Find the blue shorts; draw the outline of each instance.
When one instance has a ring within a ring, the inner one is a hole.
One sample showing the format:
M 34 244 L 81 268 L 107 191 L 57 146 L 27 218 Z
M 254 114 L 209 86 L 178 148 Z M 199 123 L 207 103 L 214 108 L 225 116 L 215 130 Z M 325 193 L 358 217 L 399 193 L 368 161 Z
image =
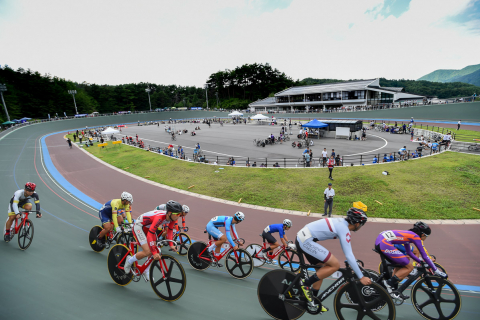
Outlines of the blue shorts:
M 206 228 L 208 233 L 216 240 L 220 239 L 223 235 L 219 229 L 215 227 L 213 222 L 211 220 L 207 225 L 207 227 Z
M 103 211 L 99 211 L 99 217 L 102 223 L 102 225 L 106 224 L 107 223 L 112 223 L 112 217 L 109 217 L 105 214 L 101 212 Z

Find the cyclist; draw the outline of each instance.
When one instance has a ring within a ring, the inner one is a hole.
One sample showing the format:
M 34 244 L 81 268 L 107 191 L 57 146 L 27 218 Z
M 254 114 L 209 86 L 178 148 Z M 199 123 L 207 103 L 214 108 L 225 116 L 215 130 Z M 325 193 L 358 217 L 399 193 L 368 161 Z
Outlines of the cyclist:
M 421 222 L 417 222 L 412 229 L 407 231 L 401 230 L 390 230 L 381 232 L 375 242 L 375 248 L 383 253 L 390 262 L 402 266 L 394 268 L 393 276 L 388 280 L 384 280 L 384 284 L 390 294 L 393 298 L 408 299 L 408 297 L 397 291 L 398 283 L 412 272 L 414 267 L 407 255 L 419 264 L 423 262 L 412 253 L 410 246 L 411 243 L 418 249 L 423 259 L 434 271 L 436 275 L 447 278 L 447 274 L 437 269 L 423 248 L 422 242 L 431 234 L 431 228 L 425 223 Z M 406 255 L 396 248 L 394 244 L 403 244 L 405 249 Z
M 292 221 L 288 219 L 284 219 L 283 224 L 273 224 L 266 227 L 262 233 L 262 238 L 270 243 L 270 247 L 262 250 L 259 254 L 260 257 L 265 257 L 270 260 L 269 255 L 273 254 L 274 249 L 280 246 L 274 237 L 273 237 L 272 233 L 278 232 L 282 243 L 286 248 L 287 246 L 288 239 L 285 234 L 285 231 L 290 229 L 292 226 Z
M 111 231 L 115 228 L 116 232 L 121 232 L 121 227 L 119 226 L 124 220 L 126 218 L 128 222 L 133 222 L 131 216 L 131 206 L 133 203 L 133 198 L 131 194 L 127 192 L 122 192 L 120 199 L 113 199 L 105 203 L 102 207 L 99 212 L 99 217 L 101 221 L 103 226 L 103 230 L 98 234 L 97 241 L 98 246 L 103 247 L 105 246 L 104 238 L 107 233 Z
M 188 227 L 186 227 L 186 220 L 185 218 L 187 214 L 188 214 L 190 209 L 187 205 L 183 205 L 182 207 L 182 211 L 179 215 L 182 219 L 182 227 L 185 232 L 188 232 Z M 165 211 L 166 209 L 166 204 L 161 204 L 154 209 L 157 210 L 161 210 Z M 163 227 L 163 225 L 158 228 L 158 229 L 163 231 L 161 235 L 163 237 L 165 237 L 167 232 L 166 228 Z M 176 221 L 175 224 L 175 228 L 177 232 L 181 230 L 180 229 L 178 225 L 178 221 Z
M 161 252 L 158 251 L 157 244 L 156 229 L 165 221 L 169 221 L 168 227 L 167 238 L 168 240 L 172 240 L 173 236 L 173 230 L 175 223 L 178 219 L 182 210 L 181 204 L 175 201 L 171 200 L 165 204 L 165 210 L 156 210 L 150 211 L 139 216 L 135 222 L 133 230 L 137 240 L 142 248 L 142 250 L 126 260 L 124 267 L 125 274 L 131 273 L 131 268 L 134 262 L 150 256 L 153 254 L 153 257 L 156 261 L 160 259 Z M 171 251 L 177 251 L 175 246 L 171 243 L 170 244 Z
M 233 250 L 237 250 L 242 244 L 236 245 L 231 236 L 230 231 L 233 231 L 233 235 L 236 241 L 238 239 L 238 235 L 235 228 L 235 224 L 239 223 L 245 219 L 245 215 L 241 212 L 237 211 L 233 217 L 229 216 L 216 216 L 210 220 L 206 227 L 207 232 L 217 241 L 207 249 L 211 256 L 213 262 L 217 261 L 217 258 L 220 253 L 221 246 L 228 241 L 233 248 Z M 225 236 L 218 228 L 220 227 L 225 227 Z M 222 265 L 216 262 L 218 267 L 222 267 Z
M 324 247 L 316 242 L 325 240 L 338 238 L 344 253 L 349 264 L 363 285 L 371 285 L 371 279 L 364 276 L 357 263 L 351 247 L 351 232 L 357 232 L 367 221 L 367 216 L 363 210 L 351 207 L 348 211 L 346 218 L 328 218 L 322 219 L 309 223 L 297 233 L 296 242 L 296 247 L 302 251 L 310 264 L 324 265 L 320 269 L 303 283 L 301 287 L 305 295 L 309 302 L 313 302 L 312 294 L 316 299 L 323 280 L 337 271 L 340 267 L 339 260 Z M 322 312 L 329 311 L 322 306 Z M 321 302 L 317 299 L 317 300 L 321 307 Z
M 14 194 L 9 203 L 8 210 L 8 218 L 6 222 L 4 240 L 9 243 L 10 239 L 10 231 L 12 224 L 15 219 L 20 219 L 21 215 L 19 209 L 22 208 L 28 211 L 32 210 L 33 203 L 35 203 L 37 214 L 36 212 L 36 217 L 41 219 L 42 215 L 40 212 L 40 203 L 38 194 L 35 192 L 36 184 L 28 181 L 25 185 L 24 189 L 17 190 Z

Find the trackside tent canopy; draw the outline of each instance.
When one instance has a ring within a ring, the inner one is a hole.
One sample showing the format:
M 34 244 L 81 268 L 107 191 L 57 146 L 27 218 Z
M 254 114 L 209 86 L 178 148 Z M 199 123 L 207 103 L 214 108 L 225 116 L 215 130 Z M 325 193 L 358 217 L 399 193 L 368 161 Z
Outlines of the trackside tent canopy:
M 115 129 L 114 129 L 111 127 L 108 128 L 100 133 L 103 135 L 106 135 L 119 133 L 119 131 Z
M 2 124 L 2 125 L 6 125 L 15 124 L 15 122 L 11 121 L 7 121 L 3 123 Z
M 253 120 L 266 120 L 270 118 L 262 114 L 258 114 L 250 118 Z
M 233 112 L 227 115 L 232 116 L 237 116 L 235 117 L 243 116 L 243 113 L 236 111 Z
M 313 128 L 321 128 L 328 127 L 328 124 L 321 122 L 316 119 L 313 120 L 307 123 L 302 125 L 302 127 Z

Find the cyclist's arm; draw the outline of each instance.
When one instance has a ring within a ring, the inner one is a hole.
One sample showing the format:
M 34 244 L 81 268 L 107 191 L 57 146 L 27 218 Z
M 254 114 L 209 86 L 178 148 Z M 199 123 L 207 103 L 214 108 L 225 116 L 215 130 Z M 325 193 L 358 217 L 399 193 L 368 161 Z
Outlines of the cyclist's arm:
M 182 227 L 185 228 L 186 228 L 186 219 L 184 215 L 182 218 Z
M 126 212 L 126 216 L 128 223 L 133 223 L 133 221 L 131 215 L 131 208 L 129 204 L 125 209 Z
M 239 238 L 238 237 L 237 233 L 236 235 L 235 226 L 230 224 L 233 218 L 229 217 L 225 222 L 225 228 L 227 239 L 232 247 L 235 247 L 235 244 L 232 238 L 230 230 L 232 230 L 234 234 L 235 239 Z
M 15 214 L 20 214 L 18 206 L 19 201 L 21 194 L 22 191 L 23 193 L 23 190 L 18 190 L 18 191 L 14 193 L 14 197 L 13 198 L 11 207 Z
M 359 279 L 363 278 L 364 276 L 357 263 L 351 247 L 351 236 L 350 232 L 346 226 L 342 226 L 342 228 L 339 228 L 339 225 L 336 225 L 337 231 L 341 231 L 338 233 L 342 249 L 349 264 Z
M 32 195 L 32 198 L 34 198 L 34 202 L 36 207 L 37 214 L 41 213 L 40 212 L 40 202 L 38 194 L 35 191 Z
M 287 247 L 287 242 L 285 241 L 288 241 L 285 234 L 284 235 L 284 231 L 283 227 L 279 229 L 279 233 L 280 239 L 284 246 Z
M 117 216 L 117 211 L 120 209 L 121 201 L 120 199 L 113 199 L 115 200 L 111 200 L 110 204 L 112 209 L 112 218 L 114 225 L 114 227 L 115 229 L 119 227 L 118 225 Z
M 422 257 L 424 261 L 425 262 L 435 271 L 437 270 L 436 266 L 433 263 L 430 258 L 425 251 L 421 240 L 413 240 L 413 244 L 416 246 Z M 416 260 L 418 263 L 422 263 L 420 259 L 415 256 Z M 409 248 L 407 247 L 406 247 L 408 252 Z
M 161 219 L 158 215 L 153 218 L 153 219 L 152 223 L 149 228 L 147 234 L 147 243 L 149 247 L 152 254 L 153 255 L 159 253 L 156 243 L 157 238 L 156 233 L 157 228 L 160 226 L 163 221 L 163 219 Z

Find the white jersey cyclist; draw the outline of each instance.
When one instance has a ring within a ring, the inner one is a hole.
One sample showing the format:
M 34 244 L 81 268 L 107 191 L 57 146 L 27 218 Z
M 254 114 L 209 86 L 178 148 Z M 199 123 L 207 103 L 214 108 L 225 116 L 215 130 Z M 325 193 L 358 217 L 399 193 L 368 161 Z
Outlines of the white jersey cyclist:
M 328 218 L 315 221 L 308 224 L 297 233 L 297 243 L 304 252 L 314 258 L 320 262 L 327 262 L 332 254 L 324 247 L 316 242 L 331 239 L 339 239 L 344 253 L 349 264 L 360 280 L 363 276 L 363 274 L 359 268 L 352 250 L 351 243 L 351 233 L 348 227 L 349 223 L 343 218 Z M 313 264 L 312 259 L 307 256 L 307 259 Z
M 16 191 L 13 196 L 10 200 L 8 207 L 8 214 L 9 216 L 19 214 L 19 208 L 22 208 L 25 204 L 33 201 L 36 207 L 36 211 L 40 211 L 40 202 L 38 194 L 35 192 L 28 196 L 25 194 L 24 189 L 19 189 L 21 190 Z

